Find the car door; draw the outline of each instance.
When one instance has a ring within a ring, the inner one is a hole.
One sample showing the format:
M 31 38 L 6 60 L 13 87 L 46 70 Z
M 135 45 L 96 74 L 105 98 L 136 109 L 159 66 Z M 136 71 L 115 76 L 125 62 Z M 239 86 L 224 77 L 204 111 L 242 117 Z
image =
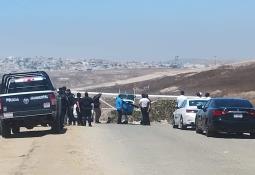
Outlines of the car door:
M 201 128 L 204 129 L 205 129 L 207 123 L 208 117 L 207 113 L 208 115 L 208 109 L 211 103 L 211 100 L 209 100 L 204 106 L 202 110 L 201 117 Z
M 182 104 L 178 110 L 177 116 L 178 118 L 178 123 L 180 123 L 180 120 L 184 111 L 185 111 L 185 107 L 187 103 L 187 100 L 184 100 Z
M 201 109 L 197 112 L 196 117 L 196 125 L 200 128 L 201 128 L 201 124 L 203 112 L 203 110 Z
M 187 102 L 187 100 L 184 100 L 182 104 L 180 106 L 175 112 L 174 115 L 175 119 L 175 123 L 178 125 L 180 121 L 180 119 L 183 109 Z

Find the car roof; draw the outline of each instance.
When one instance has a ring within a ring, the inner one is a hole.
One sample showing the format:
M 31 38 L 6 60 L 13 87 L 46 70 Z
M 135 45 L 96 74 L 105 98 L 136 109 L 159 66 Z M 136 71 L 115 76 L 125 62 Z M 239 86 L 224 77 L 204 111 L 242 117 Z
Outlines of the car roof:
M 243 100 L 247 101 L 248 100 L 243 98 L 229 97 L 218 97 L 214 98 L 210 98 L 213 100 Z
M 203 98 L 197 97 L 190 97 L 192 98 L 187 98 L 188 101 L 193 100 L 199 100 L 208 101 L 208 99 L 201 97 Z

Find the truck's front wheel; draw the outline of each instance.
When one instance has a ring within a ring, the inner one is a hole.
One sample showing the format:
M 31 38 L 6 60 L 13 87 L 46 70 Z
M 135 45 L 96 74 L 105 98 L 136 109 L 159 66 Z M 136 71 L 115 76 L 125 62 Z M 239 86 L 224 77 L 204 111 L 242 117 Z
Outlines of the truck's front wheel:
M 10 137 L 11 133 L 11 129 L 7 122 L 2 120 L 0 123 L 0 128 L 2 136 L 2 137 L 6 138 Z

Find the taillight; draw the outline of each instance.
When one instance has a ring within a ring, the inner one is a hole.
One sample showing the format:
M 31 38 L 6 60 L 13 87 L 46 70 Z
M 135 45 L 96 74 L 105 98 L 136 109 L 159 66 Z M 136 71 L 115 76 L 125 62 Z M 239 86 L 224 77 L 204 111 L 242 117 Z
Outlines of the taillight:
M 186 109 L 186 112 L 189 113 L 197 113 L 197 110 Z
M 213 109 L 212 114 L 214 117 L 218 117 L 226 114 L 227 112 L 228 111 L 220 110 L 214 110 Z
M 49 98 L 51 103 L 51 105 L 56 105 L 56 98 L 55 94 L 49 94 Z
M 250 116 L 255 117 L 255 110 L 249 110 L 248 113 Z

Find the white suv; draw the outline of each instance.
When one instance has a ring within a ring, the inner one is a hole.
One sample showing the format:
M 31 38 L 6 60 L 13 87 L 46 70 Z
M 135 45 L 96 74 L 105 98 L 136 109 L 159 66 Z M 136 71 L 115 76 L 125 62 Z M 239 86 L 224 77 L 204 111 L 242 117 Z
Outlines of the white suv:
M 172 121 L 173 128 L 185 129 L 188 127 L 186 126 L 191 126 L 193 129 L 195 126 L 195 120 L 196 114 L 198 110 L 197 106 L 199 105 L 203 105 L 208 101 L 207 99 L 199 98 L 191 98 L 184 100 L 180 107 L 178 108 L 173 112 Z

